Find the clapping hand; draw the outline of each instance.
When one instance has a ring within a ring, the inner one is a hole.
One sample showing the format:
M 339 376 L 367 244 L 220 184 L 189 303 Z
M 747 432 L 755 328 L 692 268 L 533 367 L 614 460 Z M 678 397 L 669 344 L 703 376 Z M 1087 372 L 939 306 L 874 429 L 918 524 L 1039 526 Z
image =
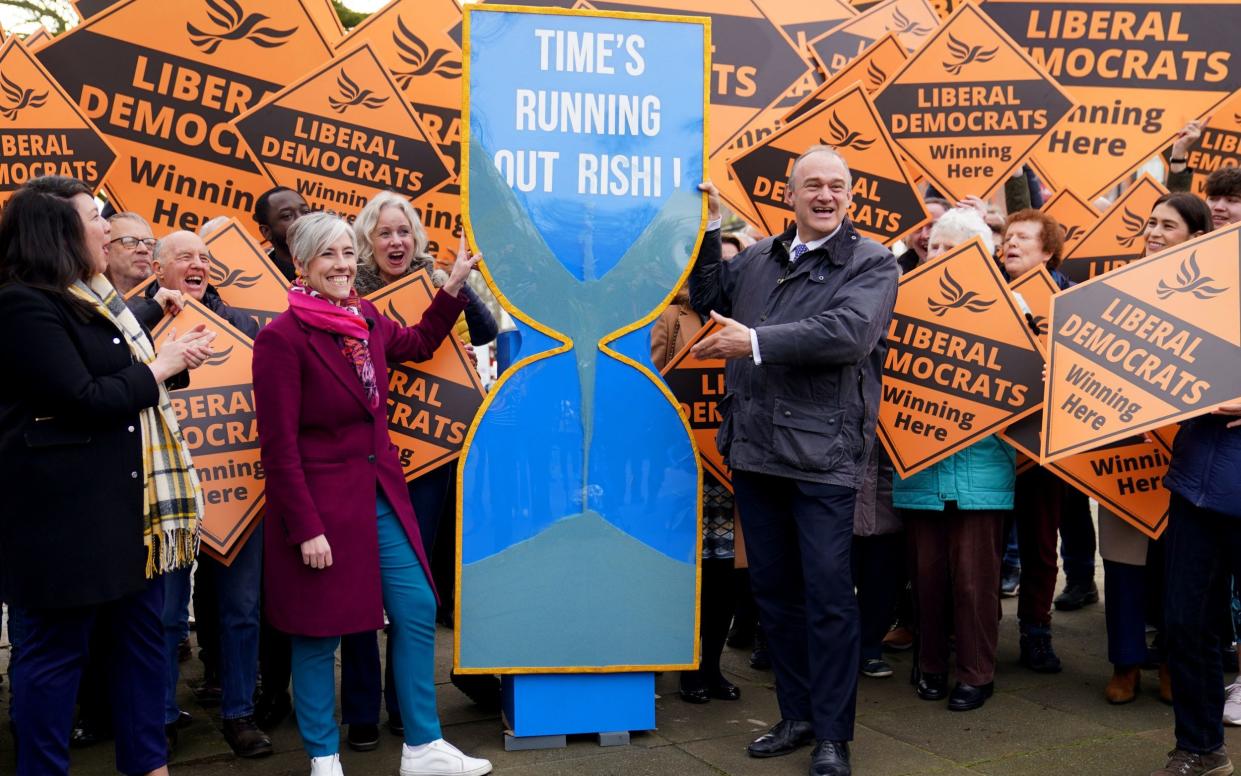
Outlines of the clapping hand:
M 199 366 L 215 352 L 211 344 L 216 336 L 216 332 L 206 330 L 205 324 L 199 324 L 181 337 L 177 337 L 175 328 L 171 328 L 165 338 L 164 343 L 150 367 L 157 381 L 162 382 L 186 369 L 193 369 Z

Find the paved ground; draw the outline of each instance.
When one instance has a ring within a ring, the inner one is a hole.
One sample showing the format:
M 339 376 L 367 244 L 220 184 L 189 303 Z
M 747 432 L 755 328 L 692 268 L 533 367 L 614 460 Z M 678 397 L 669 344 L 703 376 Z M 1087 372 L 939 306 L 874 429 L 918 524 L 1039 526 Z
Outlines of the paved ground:
M 1147 774 L 1160 765 L 1171 746 L 1172 712 L 1156 699 L 1156 674 L 1146 673 L 1140 699 L 1127 706 L 1111 707 L 1101 698 L 1108 677 L 1102 605 L 1055 616 L 1056 645 L 1066 670 L 1057 676 L 1038 676 L 1018 666 L 1014 600 L 1007 600 L 1002 626 L 996 696 L 977 712 L 949 713 L 943 704 L 919 701 L 907 682 L 909 660 L 900 654 L 891 658 L 898 675 L 888 680 L 861 679 L 854 759 L 856 773 L 871 776 L 918 774 L 1017 776 L 1050 774 L 1113 775 Z M 675 675 L 658 677 L 657 730 L 635 734 L 629 747 L 601 748 L 589 737 L 573 738 L 566 749 L 531 752 L 504 752 L 500 718 L 481 713 L 447 681 L 450 632 L 440 629 L 440 708 L 446 737 L 469 752 L 491 758 L 498 774 L 517 776 L 720 776 L 800 776 L 806 773 L 808 750 L 775 760 L 757 761 L 745 756 L 744 745 L 778 719 L 771 674 L 749 669 L 746 653 L 726 649 L 725 669 L 744 692 L 741 701 L 691 706 L 677 698 Z M 211 776 L 226 774 L 306 774 L 309 769 L 292 721 L 283 723 L 274 736 L 277 755 L 257 762 L 234 759 L 217 730 L 218 719 L 195 705 L 186 689 L 183 704 L 197 719 L 184 733 L 172 767 L 174 775 Z M 396 773 L 400 744 L 384 730 L 381 748 L 371 753 L 344 752 L 345 771 L 351 776 Z M 111 747 L 105 744 L 73 752 L 74 774 L 113 774 Z M 0 774 L 12 770 L 12 742 L 6 729 L 0 732 Z M 1241 733 L 1230 732 L 1229 741 L 1241 752 Z M 189 678 L 196 678 L 198 662 L 184 663 Z

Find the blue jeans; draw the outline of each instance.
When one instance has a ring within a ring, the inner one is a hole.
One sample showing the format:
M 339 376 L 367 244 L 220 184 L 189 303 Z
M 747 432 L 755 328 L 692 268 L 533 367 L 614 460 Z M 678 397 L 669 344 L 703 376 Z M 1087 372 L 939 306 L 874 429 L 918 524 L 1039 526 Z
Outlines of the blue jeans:
M 253 699 L 257 678 L 258 645 L 260 624 L 260 599 L 263 545 L 262 530 L 253 533 L 229 567 L 203 555 L 199 560 L 215 578 L 219 624 L 219 671 L 222 690 L 221 715 L 223 719 L 236 719 L 254 715 Z M 188 633 L 188 607 L 190 596 L 190 572 L 186 569 L 167 575 L 164 616 L 165 648 L 168 660 L 168 675 L 165 690 L 165 723 L 175 722 L 180 712 L 175 699 L 179 677 L 178 646 Z
M 1018 541 L 1018 537 L 1016 520 L 1009 521 L 1003 558 L 1002 559 L 1002 570 L 1008 570 L 1012 569 L 1021 570 L 1021 559 Z
M 436 705 L 434 678 L 435 621 L 436 603 L 430 584 L 402 527 L 386 498 L 381 495 L 377 497 L 379 559 L 384 603 L 392 626 L 390 637 L 393 646 L 394 682 L 405 725 L 404 742 L 412 746 L 428 743 L 442 737 Z M 339 729 L 335 719 L 335 653 L 341 637 L 309 637 L 293 635 L 292 640 L 292 676 L 296 716 L 306 751 L 310 757 L 327 756 L 339 752 Z
M 23 609 L 25 629 L 12 665 L 13 715 L 20 721 L 17 727 L 17 776 L 46 776 L 69 773 L 69 736 L 82 671 L 88 656 L 92 631 L 100 612 L 109 611 L 106 637 L 112 642 L 111 662 L 107 667 L 112 680 L 111 695 L 116 741 L 116 767 L 124 774 L 144 774 L 167 763 L 167 748 L 161 710 L 164 655 L 161 644 L 160 616 L 163 606 L 163 583 L 155 578 L 143 590 L 107 604 L 66 609 Z
M 387 650 L 387 663 L 382 682 L 377 635 L 375 631 L 344 635 L 341 640 L 341 701 L 342 721 L 346 724 L 378 724 L 381 694 L 390 719 L 399 719 L 401 715 L 398 697 L 394 689 L 392 643 L 389 639 Z M 413 480 L 407 487 L 418 523 L 424 549 L 429 560 L 432 555 L 440 516 L 443 511 L 456 468 L 452 466 L 443 466 Z

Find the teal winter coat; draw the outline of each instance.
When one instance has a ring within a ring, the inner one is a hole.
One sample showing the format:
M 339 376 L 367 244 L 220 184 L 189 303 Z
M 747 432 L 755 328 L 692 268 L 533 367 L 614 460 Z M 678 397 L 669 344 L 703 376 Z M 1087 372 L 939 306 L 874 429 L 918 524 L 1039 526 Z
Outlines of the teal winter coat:
M 1015 477 L 1015 450 L 996 436 L 989 436 L 958 452 L 944 460 L 905 479 L 897 477 L 893 484 L 893 505 L 899 509 L 928 510 L 942 511 L 946 501 L 955 501 L 960 510 L 1006 510 L 1013 509 Z

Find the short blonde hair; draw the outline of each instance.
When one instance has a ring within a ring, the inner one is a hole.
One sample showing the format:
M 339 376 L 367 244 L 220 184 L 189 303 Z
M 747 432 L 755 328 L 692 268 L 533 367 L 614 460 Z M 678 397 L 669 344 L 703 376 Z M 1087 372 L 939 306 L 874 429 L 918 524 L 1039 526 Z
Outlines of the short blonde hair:
M 410 224 L 414 242 L 412 254 L 413 263 L 434 261 L 427 252 L 428 238 L 416 211 L 405 197 L 391 191 L 382 191 L 374 196 L 361 211 L 355 220 L 353 228 L 358 252 L 358 264 L 376 270 L 372 242 L 372 234 L 376 228 L 382 211 L 386 208 L 395 207 L 401 210 Z
M 356 250 L 353 232 L 348 223 L 336 215 L 324 212 L 316 212 L 298 218 L 289 228 L 287 235 L 288 246 L 295 263 L 304 269 L 326 246 L 339 239 L 341 235 L 347 235 Z

